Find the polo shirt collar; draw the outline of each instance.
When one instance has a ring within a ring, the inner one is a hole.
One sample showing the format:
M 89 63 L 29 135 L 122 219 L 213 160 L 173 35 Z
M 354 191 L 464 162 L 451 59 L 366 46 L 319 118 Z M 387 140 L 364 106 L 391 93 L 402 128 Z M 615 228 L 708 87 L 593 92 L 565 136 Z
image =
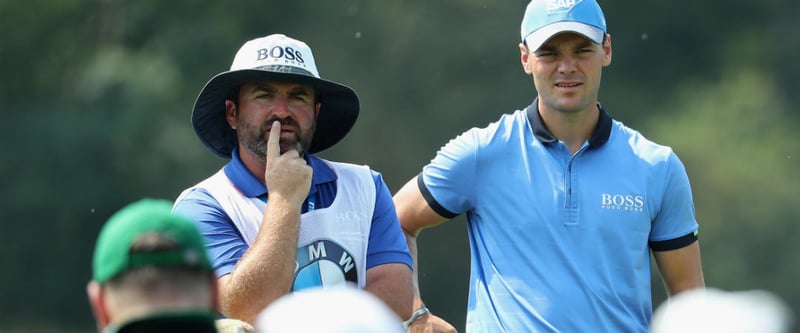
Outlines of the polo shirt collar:
M 120 327 L 109 327 L 102 332 L 107 333 L 129 333 L 184 332 L 207 333 L 216 333 L 215 318 L 212 313 L 198 312 L 189 312 L 187 313 L 170 313 L 141 318 L 124 324 Z
M 233 149 L 231 161 L 224 166 L 224 172 L 233 185 L 246 197 L 257 197 L 265 195 L 268 192 L 266 186 L 248 170 L 241 160 L 238 153 L 238 146 Z M 335 181 L 337 177 L 335 173 L 327 163 L 321 159 L 311 154 L 305 154 L 305 160 L 313 169 L 312 184 L 309 195 L 316 193 L 316 185 L 325 183 Z
M 534 99 L 533 103 L 526 108 L 527 116 L 531 125 L 533 133 L 537 140 L 544 143 L 551 143 L 559 140 L 546 128 L 538 109 L 538 97 Z M 599 119 L 595 129 L 589 140 L 589 148 L 596 148 L 601 146 L 607 142 L 610 136 L 612 121 L 612 119 L 602 106 L 598 101 L 597 106 L 599 109 Z

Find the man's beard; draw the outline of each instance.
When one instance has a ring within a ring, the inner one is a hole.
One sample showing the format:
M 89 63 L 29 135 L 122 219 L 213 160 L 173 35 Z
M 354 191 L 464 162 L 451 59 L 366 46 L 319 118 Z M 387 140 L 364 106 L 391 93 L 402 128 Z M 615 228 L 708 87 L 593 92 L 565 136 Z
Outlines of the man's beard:
M 281 139 L 280 144 L 281 155 L 290 149 L 297 150 L 301 156 L 306 152 L 310 145 L 315 128 L 315 122 L 307 132 L 303 131 L 294 119 L 290 118 L 284 119 L 270 119 L 257 127 L 253 126 L 249 124 L 237 121 L 237 134 L 243 146 L 254 155 L 261 160 L 266 161 L 267 146 L 267 142 L 272 124 L 276 120 L 280 122 L 282 127 L 290 126 L 294 131 L 295 137 L 292 139 Z

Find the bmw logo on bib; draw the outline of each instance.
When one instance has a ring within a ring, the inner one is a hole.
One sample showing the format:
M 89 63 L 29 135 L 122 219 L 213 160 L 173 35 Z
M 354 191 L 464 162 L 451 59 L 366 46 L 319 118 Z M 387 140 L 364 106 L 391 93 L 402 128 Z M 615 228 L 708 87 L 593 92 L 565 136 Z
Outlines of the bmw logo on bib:
M 358 284 L 358 275 L 352 255 L 346 251 L 343 247 L 336 243 L 329 240 L 319 240 L 305 246 L 298 248 L 296 266 L 295 277 L 293 287 L 293 292 L 307 288 L 323 286 L 327 287 L 339 285 L 342 285 L 348 282 L 354 284 Z

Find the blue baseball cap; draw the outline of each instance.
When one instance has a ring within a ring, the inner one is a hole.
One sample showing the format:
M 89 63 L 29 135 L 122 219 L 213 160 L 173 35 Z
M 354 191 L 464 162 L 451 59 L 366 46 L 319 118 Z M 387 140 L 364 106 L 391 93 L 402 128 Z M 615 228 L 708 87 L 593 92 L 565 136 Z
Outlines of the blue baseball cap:
M 538 50 L 543 44 L 556 35 L 566 32 L 573 32 L 582 35 L 600 45 L 607 31 L 606 21 L 603 13 L 596 0 L 532 0 L 528 5 L 521 24 L 521 37 L 530 50 Z

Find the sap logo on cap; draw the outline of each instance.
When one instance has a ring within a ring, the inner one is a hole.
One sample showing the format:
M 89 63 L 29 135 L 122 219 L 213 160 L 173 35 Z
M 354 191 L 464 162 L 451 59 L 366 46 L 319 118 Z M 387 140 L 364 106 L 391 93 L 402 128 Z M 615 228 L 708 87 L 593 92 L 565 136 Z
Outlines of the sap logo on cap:
M 584 0 L 547 0 L 546 7 L 549 15 L 551 13 L 565 12 L 570 11 L 574 6 L 583 1 Z

